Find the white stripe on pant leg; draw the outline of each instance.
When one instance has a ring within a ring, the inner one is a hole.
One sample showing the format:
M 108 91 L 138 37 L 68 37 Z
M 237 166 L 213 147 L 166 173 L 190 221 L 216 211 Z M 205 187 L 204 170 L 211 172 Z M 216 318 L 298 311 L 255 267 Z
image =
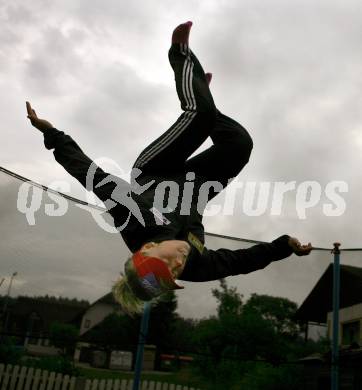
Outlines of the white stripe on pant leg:
M 174 136 L 175 132 L 177 132 L 183 125 L 188 120 L 189 114 L 190 116 L 190 111 L 184 112 L 177 122 L 173 124 L 169 130 L 161 136 L 157 143 L 158 144 L 154 144 L 150 147 L 142 152 L 142 153 L 137 159 L 134 166 L 137 164 L 141 163 L 156 151 L 158 150 L 159 146 L 166 142 L 169 138 Z
M 193 84 L 192 86 L 193 80 L 193 73 L 194 63 L 191 63 L 189 79 L 190 97 L 192 102 L 191 109 L 196 110 L 196 102 L 193 90 Z
M 182 76 L 182 89 L 184 97 L 186 103 L 186 107 L 185 105 L 186 110 L 189 110 L 191 106 L 190 100 L 187 89 L 187 76 L 189 73 L 189 63 L 186 58 L 184 64 Z
M 170 129 L 171 131 L 166 134 L 157 144 L 152 147 L 152 149 L 148 150 L 138 158 L 136 162 L 137 166 L 143 165 L 147 162 L 151 160 L 155 155 L 159 153 L 160 149 L 163 150 L 165 144 L 169 144 L 175 140 L 187 125 L 188 126 L 191 121 L 194 117 L 195 112 L 186 112 L 184 118 L 180 122 L 175 125 L 175 127 Z
M 192 110 L 196 110 L 197 106 L 196 107 L 196 102 L 193 90 L 193 72 L 194 64 L 192 60 L 191 59 L 191 52 L 187 45 L 185 43 L 185 53 L 187 57 L 186 61 L 188 62 L 188 71 L 186 75 L 185 79 L 182 80 L 186 83 L 186 88 L 190 104 L 188 105 L 187 109 Z
M 188 103 L 186 107 L 187 110 L 195 110 L 196 108 L 196 102 L 193 90 L 193 84 L 192 86 L 193 76 L 193 70 L 194 64 L 192 60 L 191 59 L 191 52 L 187 45 L 188 44 L 183 44 L 184 51 L 182 51 L 182 54 L 186 55 L 186 58 L 184 66 L 184 72 L 186 67 L 186 73 L 183 73 L 183 77 L 182 81 L 183 91 L 184 95 L 187 96 L 187 103 Z
M 157 149 L 154 150 L 152 155 L 150 155 L 145 159 L 142 160 L 138 166 L 142 166 L 149 162 L 151 160 L 160 153 L 173 142 L 177 137 L 181 135 L 183 131 L 187 128 L 189 124 L 197 113 L 193 112 L 187 123 L 186 121 L 176 134 L 175 132 L 173 138 L 169 137 L 162 142 L 157 145 Z
M 194 64 L 191 60 L 191 52 L 187 44 L 180 44 L 181 53 L 187 56 L 185 60 L 183 71 L 182 82 L 182 88 L 185 100 L 187 104 L 186 109 L 196 109 L 196 100 L 194 95 L 193 86 L 193 72 Z M 155 145 L 138 158 L 135 164 L 135 166 L 143 165 L 151 159 L 157 153 L 159 153 L 159 144 L 163 151 L 164 148 L 163 145 L 177 131 L 178 126 L 176 126 L 174 130 L 167 134 L 167 136 L 160 141 L 157 145 Z M 171 141 L 178 135 L 176 134 Z M 181 121 L 180 123 L 177 125 L 181 125 Z M 150 154 L 152 154 L 150 158 Z
M 185 100 L 187 104 L 186 109 L 196 109 L 196 102 L 194 98 L 192 100 L 193 91 L 192 87 L 193 73 L 193 68 L 194 64 L 192 63 L 189 49 L 188 51 L 180 51 L 187 56 L 184 63 L 182 79 L 182 88 Z M 149 154 L 158 148 L 157 144 L 150 149 L 146 151 L 144 155 L 139 156 L 135 164 L 140 164 L 138 163 L 144 164 L 144 160 L 148 158 Z M 181 44 L 181 50 L 185 46 L 186 48 L 186 44 L 184 45 Z M 163 144 L 163 140 L 161 140 L 161 145 Z M 191 94 L 189 93 L 191 88 Z
M 188 95 L 187 97 L 186 82 L 187 78 L 189 61 L 188 61 L 186 57 L 184 64 L 182 78 L 182 88 L 185 102 L 186 100 L 186 107 L 187 109 L 190 105 L 191 107 L 190 101 Z M 140 164 L 144 164 L 144 160 L 147 159 L 150 154 L 155 150 L 157 150 L 157 145 L 153 145 L 153 146 L 138 157 L 134 165 L 134 167 L 138 166 Z M 183 44 L 180 44 L 181 49 L 181 53 L 186 55 L 186 53 L 183 49 Z M 176 124 L 176 129 L 179 125 L 180 127 L 181 122 L 185 120 L 185 118 L 183 118 L 180 122 Z M 159 141 L 162 145 L 163 140 Z M 168 134 L 166 137 L 170 136 Z
M 184 48 L 184 44 L 180 44 L 180 50 L 182 54 L 186 56 L 183 67 L 182 78 L 182 90 L 184 99 L 186 104 L 185 105 L 187 111 L 191 105 L 190 102 L 191 102 L 190 98 L 188 94 L 186 83 L 187 77 L 187 75 L 189 71 L 189 66 L 188 55 L 185 49 Z
M 188 119 L 187 114 L 190 112 L 185 112 L 187 113 L 184 113 L 182 118 L 171 127 L 167 132 L 168 133 L 163 134 L 162 138 L 158 140 L 158 143 L 147 149 L 138 157 L 134 165 L 135 167 L 139 165 L 144 163 L 145 160 L 149 158 L 149 156 L 156 152 L 161 144 L 161 147 L 163 143 L 167 141 L 170 137 L 172 137 L 174 133 L 178 131 L 178 129 L 182 127 L 183 125 Z
M 191 66 L 189 61 L 187 61 L 187 72 L 184 77 L 183 82 L 185 86 L 185 88 L 187 92 L 188 100 L 188 104 L 186 108 L 187 110 L 191 110 L 192 108 L 192 101 L 190 96 L 189 87 L 189 79 Z
M 194 118 L 196 116 L 197 112 L 187 112 L 186 115 L 188 114 L 190 115 L 188 119 L 181 125 L 183 126 L 178 128 L 173 129 L 173 130 L 172 134 L 168 134 L 168 136 L 164 138 L 161 142 L 157 144 L 157 148 L 152 149 L 152 154 L 147 153 L 147 155 L 146 156 L 142 156 L 139 163 L 136 162 L 135 167 L 139 168 L 140 167 L 141 167 L 151 160 L 168 146 L 179 136 L 183 133 L 183 132 L 189 125 Z
M 193 103 L 192 96 L 190 90 L 190 77 L 192 76 L 191 71 L 192 73 L 192 65 L 193 65 L 190 59 L 190 57 L 187 57 L 186 61 L 187 63 L 187 71 L 183 80 L 185 87 L 188 99 L 188 104 L 187 108 L 188 110 L 192 110 L 196 108 Z M 192 84 L 191 87 L 192 89 Z
M 162 144 L 180 128 L 187 119 L 186 114 L 188 113 L 184 113 L 182 118 L 171 127 L 166 133 L 161 136 L 162 138 L 158 140 L 157 144 L 153 144 L 153 145 L 142 152 L 137 159 L 134 165 L 134 167 L 139 167 L 137 166 L 143 165 L 146 160 L 148 161 L 149 157 L 157 151 L 159 147 L 159 145 L 162 146 Z
M 188 85 L 191 95 L 192 96 L 188 95 L 188 97 L 191 97 L 191 101 L 192 103 L 188 107 L 192 108 L 196 108 L 196 100 L 195 98 L 192 84 L 193 80 L 193 70 L 194 64 L 193 62 L 188 60 L 188 61 L 184 61 L 186 65 L 186 62 L 189 64 L 188 71 L 185 76 L 185 74 L 184 73 L 183 82 L 184 80 L 187 87 Z M 140 164 L 144 164 L 146 159 L 146 161 L 150 161 L 149 155 L 152 153 L 158 153 L 158 145 L 163 145 L 174 133 L 174 131 L 172 131 L 156 145 L 155 145 L 142 156 L 140 156 Z M 188 50 L 188 53 L 190 53 L 190 50 Z M 138 164 L 138 159 L 136 163 Z M 190 57 L 187 58 L 190 59 Z M 186 96 L 185 92 L 184 93 Z

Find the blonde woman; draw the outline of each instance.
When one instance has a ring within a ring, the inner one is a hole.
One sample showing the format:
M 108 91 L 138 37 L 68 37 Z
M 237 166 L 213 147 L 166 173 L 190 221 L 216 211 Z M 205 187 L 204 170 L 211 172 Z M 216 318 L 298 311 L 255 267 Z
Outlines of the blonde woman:
M 130 185 L 122 180 L 105 172 L 87 157 L 71 137 L 53 127 L 52 123 L 39 118 L 27 101 L 28 116 L 33 126 L 43 132 L 46 149 L 54 149 L 55 159 L 88 190 L 92 190 L 104 202 L 132 255 L 126 262 L 124 275 L 113 287 L 114 296 L 126 312 L 132 314 L 141 311 L 144 302 L 159 298 L 166 291 L 184 288 L 177 280 L 203 282 L 223 278 L 228 276 L 248 273 L 265 267 L 273 261 L 283 259 L 294 253 L 300 256 L 309 254 L 312 249 L 311 244 L 303 245 L 295 238 L 284 235 L 269 243 L 255 245 L 251 248 L 232 250 L 227 249 L 209 250 L 204 245 L 204 228 L 202 222 L 202 215 L 207 202 L 224 189 L 248 162 L 254 144 L 247 130 L 236 121 L 221 113 L 216 107 L 209 88 L 211 73 L 205 73 L 194 53 L 189 49 L 189 38 L 192 22 L 187 22 L 178 26 L 173 32 L 169 58 L 175 76 L 176 88 L 183 112 L 174 124 L 140 154 L 135 163 Z M 190 157 L 209 136 L 214 144 L 196 156 Z M 90 171 L 92 182 L 88 182 Z

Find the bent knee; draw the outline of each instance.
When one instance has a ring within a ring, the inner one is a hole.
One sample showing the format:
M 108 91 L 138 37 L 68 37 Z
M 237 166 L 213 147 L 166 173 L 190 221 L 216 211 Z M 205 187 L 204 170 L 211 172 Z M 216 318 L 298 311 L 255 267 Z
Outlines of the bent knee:
M 240 126 L 240 127 L 234 137 L 233 147 L 238 154 L 249 157 L 253 148 L 253 141 L 250 135 L 244 127 Z
M 229 158 L 231 163 L 230 168 L 229 177 L 233 177 L 237 176 L 244 167 L 249 161 L 250 157 L 253 147 L 253 143 L 252 139 L 245 129 L 244 131 L 241 131 L 237 137 L 235 137 L 234 141 L 230 146 L 230 156 Z

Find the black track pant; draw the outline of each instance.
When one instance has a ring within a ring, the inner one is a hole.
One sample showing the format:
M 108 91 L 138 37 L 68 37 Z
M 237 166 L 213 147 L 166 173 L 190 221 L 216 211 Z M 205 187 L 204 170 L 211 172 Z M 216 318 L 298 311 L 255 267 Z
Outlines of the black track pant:
M 155 175 L 159 176 L 183 172 L 194 172 L 207 180 L 220 182 L 225 187 L 229 180 L 237 175 L 248 161 L 252 148 L 252 141 L 246 130 L 235 121 L 219 112 L 215 106 L 202 67 L 187 45 L 174 44 L 170 49 L 169 56 L 171 65 L 174 70 L 177 92 L 184 112 L 170 128 L 142 152 L 133 166 L 140 169 L 146 175 Z M 96 166 L 92 176 L 93 180 L 88 184 L 87 177 L 90 168 L 95 165 L 71 137 L 56 129 L 51 129 L 44 133 L 44 141 L 47 149 L 54 149 L 55 159 L 86 188 L 93 191 L 106 205 L 111 215 L 122 224 L 130 209 L 124 204 L 113 205 L 107 202 L 112 198 L 112 193 L 120 194 L 124 200 L 131 199 L 125 195 L 130 192 L 130 185 L 119 178 L 113 177 Z M 214 251 L 205 249 L 198 262 L 187 263 L 181 279 L 193 281 L 206 281 L 253 271 L 264 267 L 270 262 L 289 256 L 292 252 L 288 244 L 288 236 L 283 236 L 269 244 L 262 244 L 246 249 L 233 250 L 221 249 Z M 209 136 L 214 144 L 208 149 L 190 159 L 194 152 Z
M 135 162 L 134 167 L 140 169 L 144 175 L 155 175 L 160 176 L 182 172 L 194 172 L 207 181 L 219 181 L 224 188 L 230 179 L 236 176 L 248 161 L 252 148 L 252 140 L 246 130 L 234 120 L 220 113 L 216 108 L 208 86 L 202 66 L 186 44 L 173 44 L 169 51 L 169 59 L 174 72 L 177 92 L 184 112 L 170 128 L 143 151 Z M 90 166 L 95 166 L 91 159 L 85 155 L 76 142 L 69 136 L 55 129 L 51 129 L 44 134 L 46 147 L 50 149 L 54 148 L 54 156 L 61 165 L 86 188 L 93 191 L 105 204 L 112 217 L 122 220 L 119 215 L 128 215 L 128 208 L 123 205 L 114 206 L 114 202 L 109 201 L 115 193 L 127 201 L 126 195 L 131 191 L 128 183 L 103 171 L 100 167 L 96 167 L 89 184 L 86 179 Z M 209 136 L 214 144 L 209 148 L 196 156 L 189 158 L 194 152 Z M 208 199 L 217 194 L 211 190 Z
M 146 175 L 156 174 L 160 176 L 164 174 L 184 172 L 194 172 L 207 180 L 218 181 L 225 187 L 229 179 L 235 177 L 248 162 L 253 145 L 250 135 L 239 123 L 219 112 L 216 108 L 202 67 L 195 55 L 186 44 L 173 44 L 169 51 L 169 59 L 175 75 L 176 88 L 183 112 L 174 124 L 163 134 L 148 146 L 140 155 L 133 166 L 140 169 Z M 209 136 L 214 144 L 208 149 L 193 157 L 189 158 Z

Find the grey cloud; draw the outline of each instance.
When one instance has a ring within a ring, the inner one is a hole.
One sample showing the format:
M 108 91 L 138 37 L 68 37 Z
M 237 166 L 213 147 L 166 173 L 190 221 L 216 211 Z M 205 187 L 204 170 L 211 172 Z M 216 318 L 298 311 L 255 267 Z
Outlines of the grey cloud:
M 74 31 L 67 38 L 58 28 L 52 27 L 46 27 L 38 31 L 38 39 L 33 42 L 29 52 L 29 56 L 25 61 L 24 65 L 25 69 L 23 80 L 24 89 L 28 89 L 37 94 L 49 96 L 68 92 L 67 79 L 74 79 L 82 73 L 83 63 L 80 56 L 76 50 L 78 42 L 75 40 L 75 36 L 80 43 L 84 38 L 83 33 L 79 33 Z
M 0 7 L 2 46 L 0 50 L 0 86 L 5 93 L 1 98 L 3 138 L 0 164 L 47 184 L 49 179 L 66 180 L 72 183 L 72 194 L 84 196 L 81 187 L 60 168 L 38 138 L 25 125 L 22 101 L 28 98 L 34 100 L 39 113 L 70 134 L 91 157 L 107 156 L 118 162 L 126 171 L 144 147 L 172 124 L 180 113 L 172 78 L 172 72 L 167 63 L 167 50 L 173 25 L 188 19 L 194 20 L 190 44 L 207 71 L 213 71 L 212 92 L 221 111 L 240 121 L 252 134 L 255 146 L 250 161 L 238 178 L 244 181 L 293 181 L 316 180 L 324 187 L 329 180 L 343 180 L 349 184 L 349 192 L 343 195 L 347 205 L 345 215 L 336 218 L 326 217 L 321 210 L 325 195 L 316 208 L 307 212 L 307 220 L 299 220 L 295 210 L 295 192 L 286 196 L 282 216 L 272 216 L 267 212 L 259 217 L 247 217 L 240 210 L 242 199 L 238 199 L 239 209 L 231 216 L 204 217 L 206 230 L 222 234 L 264 240 L 270 240 L 285 232 L 327 248 L 339 239 L 343 246 L 360 246 L 361 195 L 360 172 L 362 146 L 361 121 L 361 78 L 360 23 L 362 7 L 359 1 L 303 1 L 193 2 L 187 4 L 145 3 L 65 1 L 61 3 L 34 0 L 30 6 L 16 0 Z M 0 223 L 1 237 L 7 237 L 0 245 L 2 275 L 8 275 L 17 265 L 20 274 L 14 286 L 19 293 L 55 293 L 94 299 L 109 291 L 112 278 L 117 274 L 128 251 L 119 237 L 105 235 L 87 213 L 73 207 L 68 215 L 59 219 L 39 213 L 39 226 L 28 228 L 25 217 L 15 210 L 16 187 L 1 183 Z M 300 303 L 331 260 L 330 253 L 316 253 L 307 259 L 281 262 L 253 274 L 228 279 L 243 293 L 259 292 L 287 296 Z M 216 303 L 210 291 L 218 282 L 201 284 L 186 283 L 187 289 L 178 293 L 181 312 L 192 317 L 214 313 Z M 342 263 L 358 265 L 358 254 L 343 254 Z M 227 241 L 207 239 L 210 247 L 239 245 Z M 224 194 L 213 201 L 222 201 Z
M 140 78 L 134 70 L 123 64 L 117 63 L 110 67 L 106 67 L 98 72 L 97 79 L 89 80 L 88 93 L 74 105 L 70 120 L 79 131 L 81 135 L 93 141 L 98 140 L 98 149 L 91 154 L 96 157 L 105 156 L 112 159 L 119 164 L 125 172 L 131 169 L 133 161 L 145 146 L 161 132 L 165 131 L 173 123 L 157 119 L 163 117 L 163 112 L 168 105 L 168 101 L 170 97 L 170 90 L 162 86 L 150 83 Z M 72 128 L 68 132 L 72 135 Z M 133 114 L 137 109 L 137 115 Z

